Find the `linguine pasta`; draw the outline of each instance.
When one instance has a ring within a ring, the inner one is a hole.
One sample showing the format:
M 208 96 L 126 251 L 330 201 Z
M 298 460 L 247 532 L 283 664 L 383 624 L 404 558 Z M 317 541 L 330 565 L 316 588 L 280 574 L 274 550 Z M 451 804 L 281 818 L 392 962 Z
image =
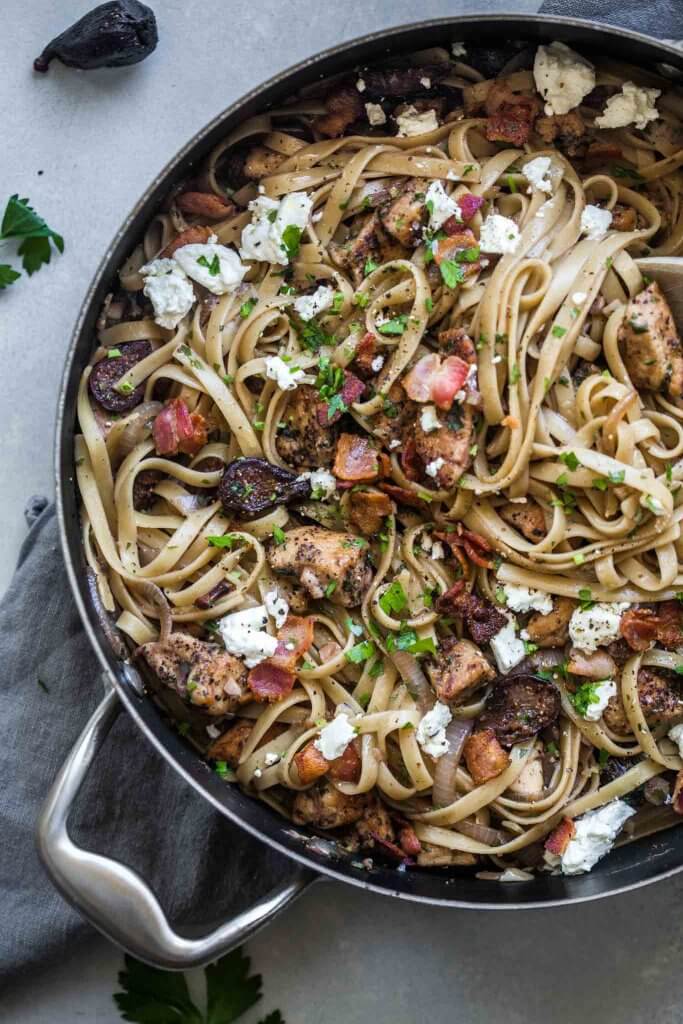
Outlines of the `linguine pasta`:
M 623 805 L 633 835 L 676 822 L 664 805 L 683 766 L 672 729 L 683 716 L 678 652 L 683 457 L 683 355 L 665 300 L 638 268 L 638 257 L 679 255 L 683 247 L 681 98 L 649 73 L 603 60 L 583 74 L 588 91 L 564 114 L 553 108 L 552 46 L 492 75 L 480 61 L 438 49 L 327 82 L 240 126 L 171 194 L 122 269 L 98 323 L 97 347 L 80 383 L 76 451 L 85 554 L 102 615 L 146 672 L 150 687 L 219 773 L 290 818 L 336 837 L 341 849 L 423 866 L 475 866 L 523 879 L 529 869 L 587 870 L 591 857 L 572 868 L 584 814 Z M 628 81 L 655 113 L 643 123 L 600 127 Z M 582 59 L 569 50 L 565 71 L 571 77 Z

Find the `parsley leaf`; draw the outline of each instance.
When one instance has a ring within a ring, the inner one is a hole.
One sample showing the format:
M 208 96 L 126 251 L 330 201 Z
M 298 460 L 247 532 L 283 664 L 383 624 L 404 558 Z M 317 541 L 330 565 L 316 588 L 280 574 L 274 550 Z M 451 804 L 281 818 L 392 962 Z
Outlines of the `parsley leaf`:
M 570 471 L 575 471 L 580 465 L 579 459 L 574 452 L 567 452 L 559 455 L 559 460 L 564 463 Z
M 365 661 L 376 654 L 376 647 L 372 641 L 366 640 L 356 645 L 346 652 L 345 659 L 351 663 L 358 664 Z
M 567 333 L 567 329 L 562 327 L 558 325 L 553 326 L 551 334 L 555 337 L 561 338 Z
M 453 260 L 446 259 L 442 261 L 439 268 L 444 282 L 447 287 L 453 289 L 465 280 L 465 271 L 458 263 Z
M 206 538 L 209 545 L 210 546 L 218 548 L 232 548 L 234 542 L 240 539 L 236 534 L 229 533 L 224 535 L 209 536 Z
M 404 590 L 400 582 L 395 579 L 379 599 L 379 604 L 383 611 L 388 615 L 395 613 L 399 613 L 407 606 L 407 598 Z
M 255 299 L 251 298 L 246 301 L 241 305 L 239 310 L 239 314 L 242 319 L 247 319 L 250 315 L 257 303 Z
M 11 284 L 21 276 L 19 272 L 15 271 L 9 264 L 2 264 L 0 267 L 0 289 L 3 289 Z
M 592 595 L 592 591 L 588 588 L 581 588 L 578 592 L 578 596 L 581 602 L 581 610 L 588 611 L 594 606 L 595 602 Z
M 209 261 L 205 255 L 200 256 L 197 260 L 198 265 L 205 267 L 211 276 L 217 276 L 220 271 L 220 263 L 218 254 L 214 254 L 213 258 Z
M 282 246 L 285 250 L 287 257 L 290 261 L 298 255 L 300 246 L 300 241 L 302 233 L 302 229 L 295 225 L 288 225 L 282 233 Z
M 598 683 L 594 682 L 590 683 L 585 683 L 578 687 L 575 693 L 569 694 L 569 698 L 576 711 L 583 717 L 585 717 L 589 706 L 599 702 L 599 698 L 596 692 Z
M 15 238 L 23 239 L 18 250 L 24 270 L 30 275 L 39 269 L 45 263 L 49 263 L 51 256 L 51 242 L 61 254 L 64 250 L 64 242 L 62 237 L 51 229 L 47 224 L 28 204 L 28 198 L 20 199 L 16 193 L 8 201 L 0 227 L 0 240 Z M 13 277 L 9 280 L 5 280 L 3 287 L 17 278 Z M 7 279 L 7 269 L 3 275 Z
M 400 315 L 392 319 L 378 327 L 378 333 L 385 335 L 402 335 L 407 324 L 408 318 L 408 314 L 400 314 Z

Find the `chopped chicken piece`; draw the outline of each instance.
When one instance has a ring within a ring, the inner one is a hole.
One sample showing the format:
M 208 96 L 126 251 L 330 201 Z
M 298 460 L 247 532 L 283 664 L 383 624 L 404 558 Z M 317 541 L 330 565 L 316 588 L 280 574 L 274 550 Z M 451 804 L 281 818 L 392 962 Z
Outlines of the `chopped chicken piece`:
M 352 490 L 349 496 L 348 512 L 350 522 L 357 526 L 365 536 L 373 536 L 380 532 L 384 519 L 394 511 L 395 506 L 387 495 L 375 492 L 362 490 L 356 491 Z
M 374 212 L 362 222 L 359 231 L 343 244 L 330 244 L 330 255 L 336 264 L 351 273 L 355 284 L 359 285 L 364 280 L 366 264 L 369 260 L 381 265 L 394 259 L 406 258 L 410 253 L 393 239 L 388 237 L 383 230 L 378 215 Z
M 683 353 L 679 336 L 668 304 L 658 284 L 653 281 L 629 303 L 618 336 L 625 365 L 634 387 L 656 391 L 665 391 L 672 398 L 682 397 L 683 393 Z
M 569 638 L 569 622 L 574 611 L 577 606 L 577 602 L 569 598 L 557 596 L 554 600 L 553 610 L 548 614 L 534 613 L 526 626 L 530 641 L 540 647 L 559 647 L 564 645 Z
M 326 468 L 331 467 L 334 456 L 337 433 L 337 429 L 334 424 L 326 426 L 322 424 L 317 411 L 325 409 L 325 403 L 320 398 L 315 388 L 309 385 L 302 384 L 292 391 L 281 421 L 286 425 L 277 433 L 275 444 L 278 454 L 290 466 L 300 470 Z
M 493 729 L 486 729 L 474 733 L 467 739 L 464 749 L 464 755 L 468 770 L 476 786 L 482 784 L 501 774 L 509 766 L 509 756 L 499 743 Z
M 445 703 L 460 703 L 478 687 L 494 678 L 497 674 L 477 646 L 467 639 L 459 640 L 454 637 L 447 637 L 441 641 L 435 660 L 428 668 L 428 673 L 439 700 Z
M 184 699 L 193 705 L 204 709 L 211 715 L 223 715 L 233 711 L 242 703 L 249 699 L 246 686 L 247 672 L 243 663 L 216 645 L 199 640 L 187 633 L 177 632 L 171 634 L 166 641 L 151 641 L 141 646 L 140 652 L 152 670 L 162 682 L 172 688 Z
M 367 805 L 367 798 L 364 794 L 358 795 L 347 795 L 339 791 L 329 782 L 325 780 L 312 788 L 298 793 L 294 801 L 292 812 L 294 822 L 299 825 L 310 824 L 322 829 L 332 829 L 352 824 L 361 818 Z
M 257 145 L 248 152 L 245 162 L 243 172 L 247 178 L 257 181 L 274 173 L 287 157 L 261 145 Z
M 460 422 L 460 426 L 455 428 L 445 425 L 433 431 L 426 432 L 418 421 L 412 431 L 415 454 L 427 476 L 425 482 L 433 480 L 439 489 L 450 490 L 456 486 L 460 478 L 470 465 L 472 458 L 471 451 L 473 432 L 473 411 L 471 406 L 463 404 L 458 411 L 458 420 L 453 411 L 448 418 L 452 421 Z M 434 476 L 427 468 L 435 463 Z
M 417 857 L 417 864 L 422 867 L 474 866 L 477 862 L 477 858 L 472 854 L 443 847 L 421 841 L 421 850 Z
M 449 354 L 456 355 L 469 365 L 476 365 L 478 361 L 477 357 L 476 346 L 463 327 L 459 327 L 447 329 L 439 332 L 438 337 L 439 348 Z
M 174 254 L 176 250 L 190 244 L 200 244 L 207 243 L 209 238 L 213 232 L 212 228 L 202 225 L 192 225 L 176 236 L 176 238 L 169 242 L 160 254 L 160 258 L 170 258 Z
M 256 723 L 245 719 L 239 719 L 232 725 L 217 739 L 212 743 L 207 752 L 207 757 L 212 760 L 224 760 L 231 768 L 237 768 L 243 751 Z
M 411 248 L 420 243 L 422 239 L 422 229 L 426 211 L 425 202 L 425 194 L 430 182 L 425 179 L 413 178 L 406 180 L 400 190 L 398 196 L 380 211 L 380 218 L 385 231 L 398 241 L 401 245 Z
M 372 848 L 377 841 L 389 843 L 393 843 L 395 839 L 395 832 L 387 809 L 379 799 L 372 798 L 368 801 L 361 818 L 357 823 L 354 830 L 358 837 L 362 847 Z
M 535 130 L 548 145 L 552 145 L 556 143 L 559 148 L 571 156 L 579 153 L 586 131 L 586 126 L 583 118 L 578 111 L 574 110 L 562 115 L 543 116 L 536 119 L 534 126 Z
M 337 137 L 343 134 L 353 122 L 364 117 L 365 113 L 364 103 L 358 90 L 352 85 L 341 85 L 325 99 L 327 113 L 316 118 L 313 122 L 313 127 L 322 135 L 329 137 Z
M 267 556 L 273 570 L 284 575 L 297 576 L 304 587 L 313 598 L 319 599 L 326 595 L 333 603 L 351 607 L 360 604 L 364 593 L 370 583 L 372 574 L 367 555 L 367 546 L 360 547 L 354 534 L 331 531 L 321 527 L 303 526 L 286 532 L 284 542 L 277 546 L 273 541 L 269 546 Z
M 327 774 L 330 764 L 315 745 L 315 741 L 311 740 L 293 758 L 301 785 L 307 785 Z
M 517 530 L 528 540 L 532 543 L 537 543 L 546 536 L 547 530 L 543 508 L 529 497 L 525 503 L 518 503 L 510 502 L 499 507 L 497 511 L 502 519 Z
M 617 203 L 612 210 L 612 221 L 610 227 L 615 230 L 620 231 L 632 231 L 637 229 L 638 225 L 637 220 L 638 220 L 635 208 L 623 204 Z
M 510 796 L 532 801 L 538 799 L 542 796 L 544 789 L 543 764 L 539 750 L 537 748 L 526 763 L 519 776 L 506 792 Z
M 641 709 L 649 726 L 664 722 L 670 723 L 683 718 L 683 695 L 672 680 L 647 668 L 641 668 L 638 673 L 637 689 Z M 631 730 L 621 697 L 619 693 L 611 698 L 603 713 L 603 720 L 609 729 L 620 735 L 625 735 Z
M 175 197 L 175 203 L 180 211 L 213 220 L 231 217 L 237 213 L 237 208 L 235 204 L 211 192 L 188 191 L 182 193 Z

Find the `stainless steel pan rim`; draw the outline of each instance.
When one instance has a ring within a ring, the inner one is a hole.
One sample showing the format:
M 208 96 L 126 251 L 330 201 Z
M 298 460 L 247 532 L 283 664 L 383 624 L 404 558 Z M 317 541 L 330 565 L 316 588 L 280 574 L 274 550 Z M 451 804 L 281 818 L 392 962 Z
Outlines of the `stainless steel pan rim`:
M 102 666 L 104 676 L 145 737 L 189 784 L 230 820 L 302 866 L 291 899 L 319 874 L 375 892 L 418 902 L 468 909 L 525 909 L 562 906 L 625 892 L 671 877 L 683 869 L 683 832 L 668 833 L 617 851 L 593 873 L 574 879 L 539 878 L 533 882 L 504 885 L 379 867 L 368 873 L 345 861 L 331 861 L 324 853 L 306 846 L 306 834 L 280 818 L 263 804 L 220 782 L 182 741 L 141 693 L 137 673 L 114 659 L 98 626 L 84 589 L 81 546 L 76 507 L 72 441 L 76 390 L 80 370 L 90 349 L 93 323 L 109 281 L 166 189 L 191 162 L 204 154 L 232 125 L 313 80 L 395 48 L 397 52 L 476 37 L 478 41 L 494 32 L 534 40 L 562 39 L 591 47 L 610 44 L 610 51 L 642 63 L 663 63 L 683 73 L 683 54 L 675 47 L 642 34 L 575 18 L 496 14 L 434 19 L 373 33 L 329 49 L 282 72 L 229 106 L 193 137 L 152 181 L 109 245 L 84 298 L 68 350 L 58 406 L 55 441 L 55 481 L 60 537 L 68 578 L 85 630 Z M 38 845 L 49 870 L 64 894 L 83 909 L 84 905 L 50 843 L 50 825 L 55 825 L 55 800 L 59 795 L 53 791 L 47 808 L 54 817 L 43 815 Z M 113 696 L 109 695 L 86 730 L 90 761 L 106 732 L 115 713 Z M 171 967 L 204 960 L 179 951 L 178 957 L 136 948 L 137 955 Z M 61 803 L 58 816 L 62 842 L 61 855 L 65 855 L 67 804 Z M 129 949 L 127 939 L 98 919 L 95 924 Z M 86 740 L 82 736 L 75 758 L 84 774 Z M 98 916 L 91 906 L 84 908 L 90 919 Z M 238 941 L 262 922 L 252 923 Z

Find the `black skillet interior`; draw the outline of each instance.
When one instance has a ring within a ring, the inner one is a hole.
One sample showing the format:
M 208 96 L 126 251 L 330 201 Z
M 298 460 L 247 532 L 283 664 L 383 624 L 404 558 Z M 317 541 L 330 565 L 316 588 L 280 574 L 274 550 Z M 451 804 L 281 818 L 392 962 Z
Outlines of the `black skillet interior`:
M 113 656 L 87 596 L 73 467 L 73 441 L 78 380 L 93 346 L 95 319 L 117 270 L 137 242 L 170 186 L 203 158 L 234 126 L 318 79 L 396 55 L 438 45 L 449 47 L 451 42 L 471 40 L 473 45 L 504 46 L 506 41 L 521 39 L 534 43 L 562 40 L 575 46 L 588 56 L 622 59 L 649 70 L 663 70 L 678 82 L 683 81 L 683 54 L 643 36 L 582 21 L 526 16 L 493 15 L 436 20 L 381 32 L 329 50 L 281 74 L 233 105 L 206 127 L 163 169 L 126 219 L 107 252 L 85 297 L 67 358 L 57 424 L 56 451 L 57 495 L 62 521 L 62 540 L 67 567 L 84 625 L 104 667 L 115 684 L 123 703 L 145 735 L 190 784 L 220 811 L 259 838 L 318 871 L 348 882 L 409 899 L 490 909 L 553 905 L 596 898 L 641 885 L 683 868 L 683 829 L 674 829 L 617 849 L 589 874 L 572 878 L 542 876 L 531 882 L 508 884 L 476 880 L 472 875 L 419 870 L 400 871 L 377 864 L 368 872 L 352 858 L 340 858 L 332 846 L 285 821 L 266 805 L 223 783 L 179 736 L 153 702 L 141 694 L 138 674 Z

